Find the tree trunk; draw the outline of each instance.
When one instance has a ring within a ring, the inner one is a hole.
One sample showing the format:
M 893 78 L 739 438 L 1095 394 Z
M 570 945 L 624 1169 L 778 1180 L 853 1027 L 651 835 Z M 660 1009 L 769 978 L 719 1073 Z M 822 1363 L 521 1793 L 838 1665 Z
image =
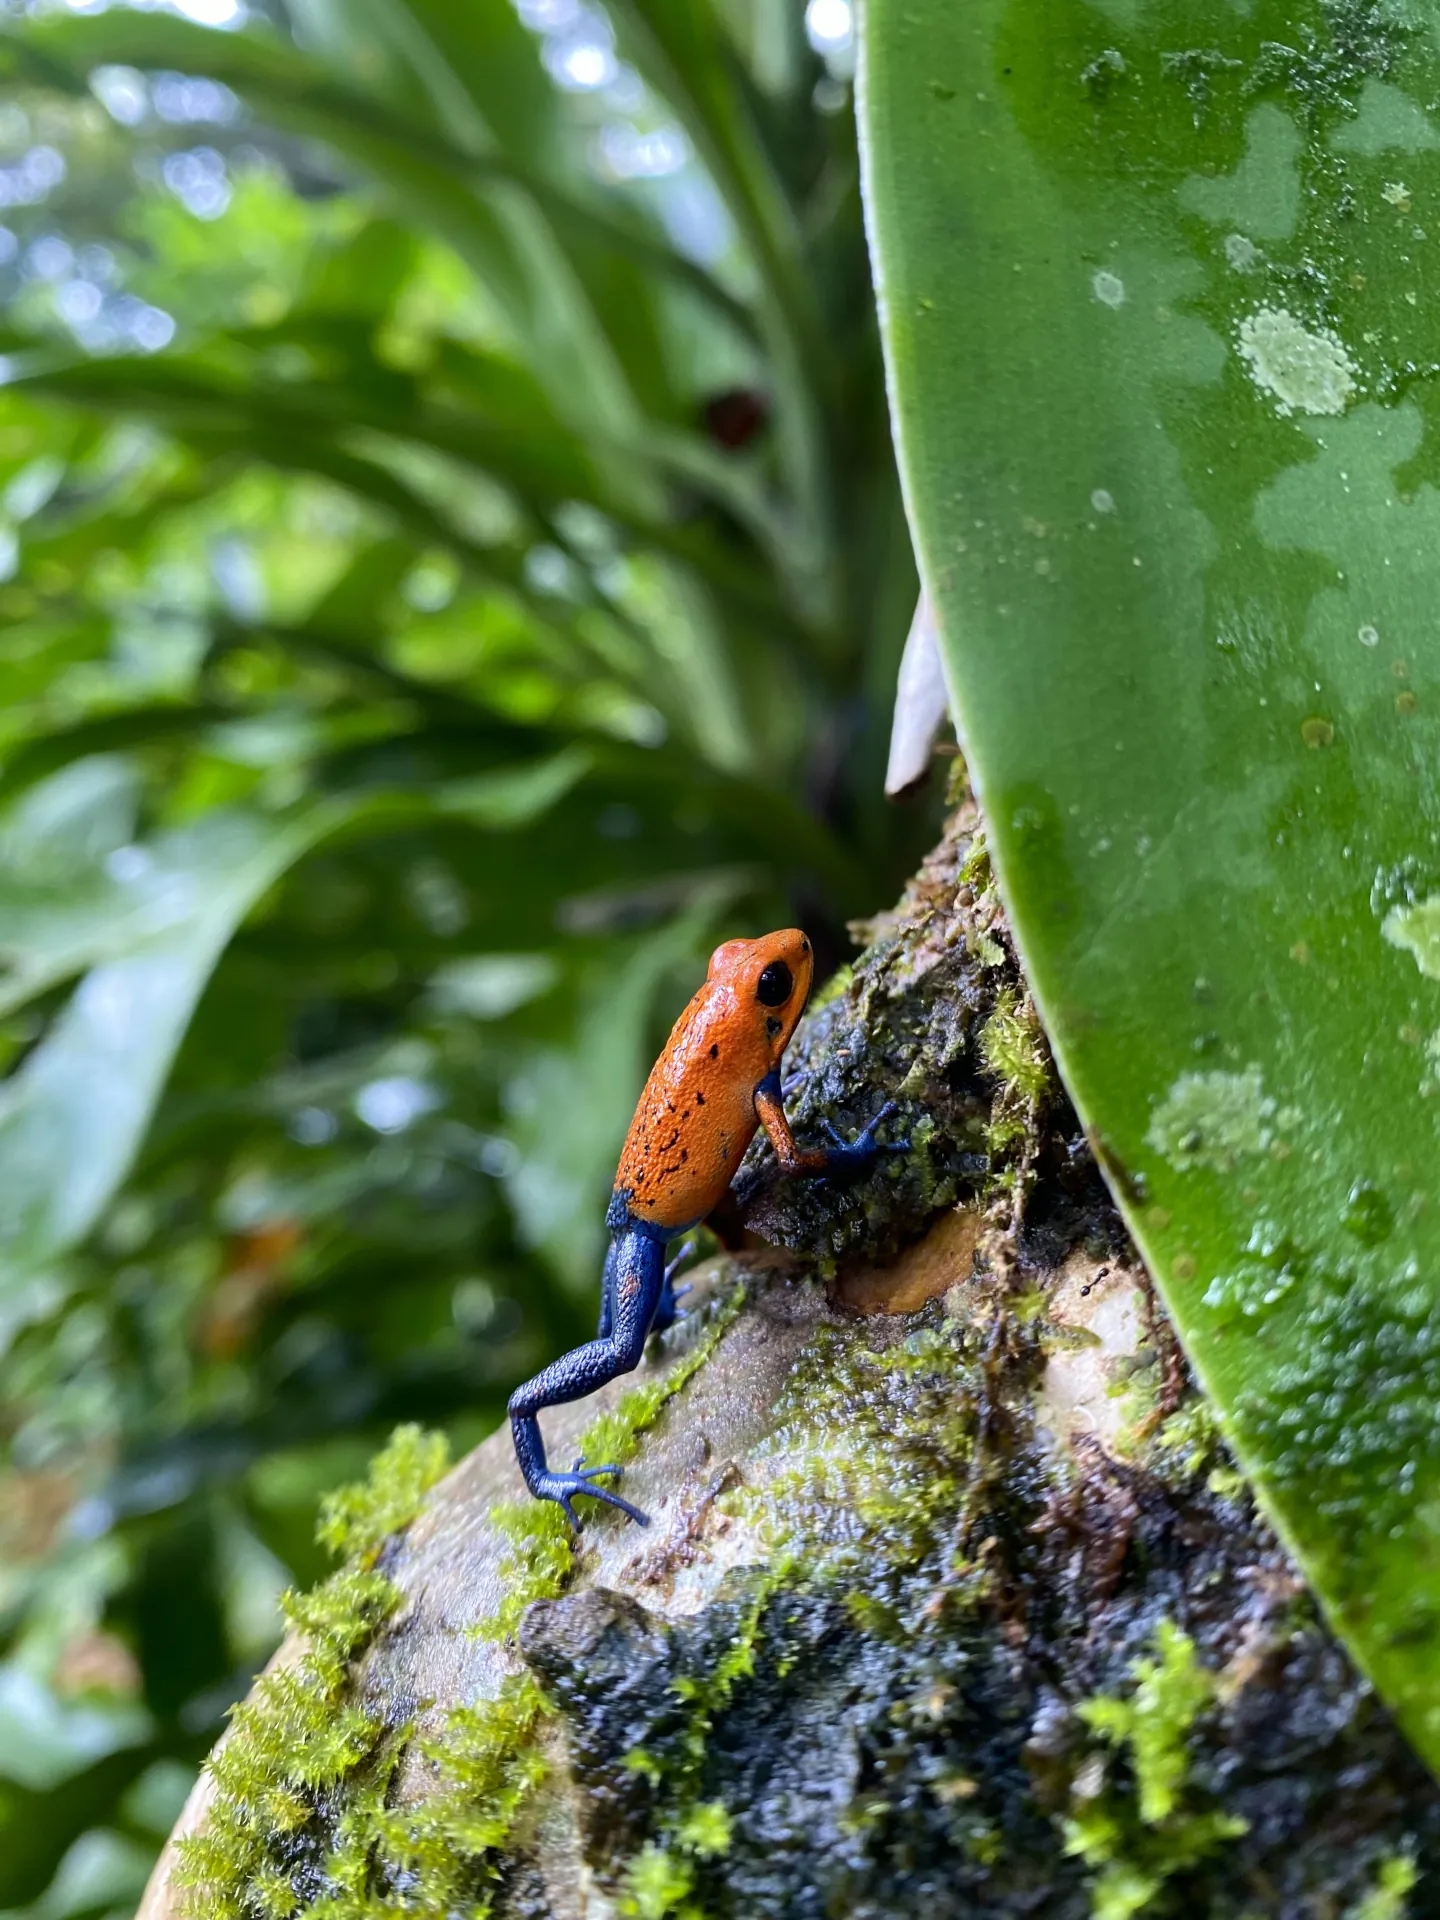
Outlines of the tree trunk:
M 322 1902 L 327 1917 L 387 1911 L 565 1917 L 1078 1916 L 1153 1913 L 1370 1919 L 1440 1911 L 1429 1870 L 1440 1850 L 1440 1795 L 1319 1618 L 1287 1556 L 1255 1509 L 1182 1362 L 1048 1060 L 1020 978 L 968 804 L 893 913 L 872 924 L 853 974 L 807 1016 L 787 1061 L 789 1107 L 802 1140 L 825 1118 L 851 1130 L 892 1097 L 912 1144 L 851 1185 L 782 1183 L 763 1144 L 746 1166 L 743 1217 L 771 1246 L 707 1261 L 682 1318 L 630 1380 L 544 1419 L 552 1457 L 633 1451 L 624 1491 L 654 1518 L 645 1532 L 597 1509 L 572 1553 L 559 1513 L 526 1501 L 503 1430 L 458 1465 L 397 1535 L 426 1478 L 421 1442 L 404 1436 L 334 1532 L 351 1547 L 350 1569 L 291 1615 L 305 1631 L 277 1656 L 292 1682 L 262 1681 L 181 1823 L 204 1838 L 162 1858 L 141 1915 L 284 1917 Z

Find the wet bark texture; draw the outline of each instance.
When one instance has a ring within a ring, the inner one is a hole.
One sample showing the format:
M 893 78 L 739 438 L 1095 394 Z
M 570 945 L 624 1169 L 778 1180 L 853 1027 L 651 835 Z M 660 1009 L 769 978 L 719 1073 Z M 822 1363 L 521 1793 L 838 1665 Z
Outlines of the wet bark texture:
M 885 1098 L 901 1103 L 890 1129 L 913 1144 L 849 1186 L 782 1182 L 762 1142 L 743 1175 L 746 1224 L 772 1246 L 706 1262 L 682 1320 L 644 1362 L 652 1376 L 678 1365 L 739 1283 L 744 1299 L 706 1361 L 643 1436 L 624 1491 L 654 1516 L 645 1532 L 597 1511 L 557 1595 L 534 1602 L 508 1640 L 476 1636 L 513 1580 L 513 1543 L 489 1517 L 522 1491 L 503 1430 L 457 1466 L 386 1559 L 404 1600 L 354 1676 L 355 1695 L 411 1734 L 388 1794 L 402 1808 L 434 1790 L 435 1769 L 417 1744 L 456 1705 L 491 1700 L 507 1676 L 533 1674 L 550 1705 L 533 1735 L 548 1766 L 474 1890 L 511 1920 L 690 1915 L 776 1920 L 1171 1914 L 1369 1920 L 1440 1912 L 1440 1794 L 1322 1623 L 1286 1555 L 1254 1508 L 1184 1371 L 1078 1125 L 1050 1072 L 966 806 L 895 912 L 872 924 L 852 977 L 805 1021 L 787 1060 L 787 1102 L 800 1140 L 861 1125 Z M 325 1838 L 344 1809 L 340 1791 L 291 1879 L 301 1905 L 325 1896 Z M 594 1401 L 544 1416 L 552 1458 L 572 1457 Z M 179 1910 L 167 1857 L 147 1897 L 147 1920 Z M 404 1885 L 375 1885 L 374 1908 L 414 1909 Z M 185 1819 L 204 1824 L 205 1783 Z

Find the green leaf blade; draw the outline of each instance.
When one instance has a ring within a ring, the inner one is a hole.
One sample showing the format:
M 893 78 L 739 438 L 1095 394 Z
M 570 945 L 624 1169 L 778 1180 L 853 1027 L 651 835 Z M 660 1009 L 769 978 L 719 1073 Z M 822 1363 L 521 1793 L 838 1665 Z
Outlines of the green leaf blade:
M 43 1041 L 5 1085 L 0 1106 L 0 1182 L 11 1199 L 0 1236 L 0 1282 L 25 1277 L 87 1234 L 129 1168 L 200 994 L 235 927 L 263 892 L 330 823 L 332 809 L 315 808 L 303 819 L 267 822 L 239 816 L 212 816 L 195 832 L 191 864 L 206 880 L 194 910 L 91 969 Z
M 1439 981 L 1427 969 L 1440 814 L 1434 405 L 1437 324 L 1413 294 L 1428 247 L 1422 208 L 1439 201 L 1433 40 L 1375 7 L 1117 8 L 996 0 L 966 9 L 871 0 L 864 37 L 868 204 L 906 484 L 965 739 L 1027 966 L 1063 1071 L 1176 1321 L 1262 1495 L 1341 1629 L 1432 1764 L 1440 1760 L 1440 1411 L 1440 1217 L 1436 1213 Z

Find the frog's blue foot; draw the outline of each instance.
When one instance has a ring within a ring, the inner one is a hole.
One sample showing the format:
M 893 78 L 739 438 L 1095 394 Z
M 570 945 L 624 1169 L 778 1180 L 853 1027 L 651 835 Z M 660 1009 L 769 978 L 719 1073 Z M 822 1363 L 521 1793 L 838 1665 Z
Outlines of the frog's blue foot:
M 871 1120 L 853 1142 L 847 1142 L 828 1121 L 823 1123 L 832 1143 L 827 1152 L 826 1172 L 860 1171 L 881 1152 L 909 1152 L 911 1145 L 909 1140 L 880 1143 L 876 1137 L 879 1128 L 889 1116 L 898 1110 L 896 1102 L 887 1102 Z
M 512 1412 L 512 1428 L 518 1460 L 529 1490 L 535 1498 L 553 1501 L 561 1507 L 573 1528 L 578 1532 L 583 1524 L 572 1503 L 579 1494 L 592 1497 L 619 1510 L 641 1526 L 649 1525 L 649 1516 L 609 1488 L 598 1483 L 605 1477 L 619 1478 L 624 1470 L 616 1463 L 588 1467 L 581 1456 L 568 1472 L 548 1468 L 538 1424 L 533 1417 Z
M 649 1526 L 649 1516 L 608 1488 L 596 1484 L 601 1476 L 621 1477 L 624 1468 L 615 1464 L 587 1467 L 582 1456 L 569 1472 L 542 1471 L 530 1489 L 538 1498 L 552 1500 L 560 1505 L 571 1525 L 578 1533 L 583 1525 L 572 1504 L 573 1497 L 580 1494 L 589 1495 L 625 1513 L 630 1519 L 643 1526 Z

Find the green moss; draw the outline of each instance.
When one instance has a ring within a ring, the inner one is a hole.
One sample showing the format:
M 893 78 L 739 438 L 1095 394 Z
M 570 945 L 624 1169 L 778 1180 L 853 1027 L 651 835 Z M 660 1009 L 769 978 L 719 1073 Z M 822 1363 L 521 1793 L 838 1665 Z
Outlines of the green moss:
M 674 1692 L 691 1706 L 679 1758 L 669 1777 L 684 1782 L 697 1778 L 715 1716 L 728 1704 L 740 1679 L 753 1675 L 762 1613 L 773 1595 L 794 1578 L 797 1566 L 783 1553 L 773 1558 L 752 1588 L 747 1605 L 735 1629 L 730 1645 L 703 1680 L 684 1676 L 675 1682 Z M 685 1832 L 698 1806 L 693 1801 L 677 1824 L 677 1836 Z
M 1214 1679 L 1198 1661 L 1192 1640 L 1171 1622 L 1162 1620 L 1155 1637 L 1159 1659 L 1138 1659 L 1131 1670 L 1138 1685 L 1128 1698 L 1101 1696 L 1081 1704 L 1078 1711 L 1085 1724 L 1115 1746 L 1129 1746 L 1136 1780 L 1140 1819 L 1147 1825 L 1159 1825 L 1174 1813 L 1188 1773 L 1186 1737 L 1196 1718 L 1214 1697 Z
M 989 1115 L 983 1129 L 983 1146 L 991 1166 L 985 1194 L 992 1199 L 1006 1192 L 1015 1193 L 1023 1182 L 1029 1155 L 1026 1147 L 1036 1139 L 1038 1114 L 1053 1081 L 1048 1054 L 1032 1003 L 1008 986 L 999 992 L 978 1039 L 983 1066 L 996 1083 Z M 980 954 L 982 965 L 995 964 Z
M 489 1910 L 483 1889 L 493 1880 L 496 1854 L 510 1838 L 516 1818 L 547 1770 L 534 1742 L 535 1727 L 548 1709 L 538 1686 L 529 1674 L 507 1677 L 496 1695 L 474 1706 L 451 1708 L 438 1735 L 418 1742 L 418 1755 L 430 1778 L 424 1797 L 393 1810 L 366 1810 L 357 1821 L 358 1836 L 374 1855 L 373 1877 L 386 1889 L 401 1889 L 386 1909 L 445 1920 L 462 1907 L 477 1915 Z
M 1164 1416 L 1165 1373 L 1152 1326 L 1136 1352 L 1114 1356 L 1106 1364 L 1105 1397 L 1123 1402 L 1123 1420 L 1113 1442 L 1117 1455 L 1128 1460 L 1142 1460 L 1168 1485 L 1177 1489 L 1187 1484 L 1207 1452 L 1213 1427 L 1203 1413 L 1190 1418 L 1195 1399 L 1188 1400 L 1170 1419 L 1177 1423 L 1173 1429 Z
M 1248 1485 L 1242 1473 L 1235 1467 L 1212 1404 L 1196 1392 L 1163 1422 L 1155 1436 L 1150 1460 L 1164 1480 L 1185 1480 L 1206 1469 L 1206 1489 L 1218 1498 L 1234 1500 L 1246 1495 Z
M 410 1522 L 449 1462 L 445 1440 L 412 1426 L 398 1428 L 362 1483 L 331 1495 L 322 1512 L 319 1537 L 333 1549 L 344 1547 L 354 1558 L 309 1595 L 287 1594 L 281 1604 L 292 1627 L 306 1638 L 299 1660 L 265 1675 L 234 1714 L 228 1736 L 209 1763 L 216 1792 L 204 1832 L 180 1843 L 177 1879 L 190 1920 L 286 1920 L 299 1906 L 279 1855 L 285 1843 L 312 1825 L 319 1795 L 368 1766 L 372 1779 L 387 1779 L 395 1758 L 382 1719 L 348 1698 L 348 1669 L 399 1604 L 398 1588 L 373 1566 L 388 1536 Z
M 1169 1369 L 1161 1341 L 1168 1329 L 1152 1306 L 1144 1343 L 1135 1354 L 1110 1361 L 1107 1396 L 1124 1400 L 1124 1420 L 1114 1442 L 1116 1452 L 1126 1460 L 1139 1461 L 1170 1491 L 1179 1493 L 1204 1472 L 1206 1489 L 1218 1498 L 1235 1501 L 1246 1497 L 1249 1484 L 1235 1466 L 1212 1403 L 1192 1388 L 1173 1410 L 1166 1411 L 1172 1393 Z
M 677 1838 L 688 1851 L 705 1858 L 721 1857 L 729 1850 L 732 1838 L 732 1819 L 721 1801 L 697 1802 L 678 1825 Z
M 1379 1867 L 1374 1887 L 1346 1913 L 1346 1920 L 1404 1920 L 1409 1905 L 1408 1896 L 1419 1878 L 1415 1860 L 1407 1853 L 1399 1853 L 1384 1860 Z
M 1037 1102 L 1049 1088 L 1050 1074 L 1039 1025 L 1028 999 L 1022 1002 L 1013 990 L 1007 989 L 999 995 L 980 1036 L 981 1053 L 987 1068 L 1005 1088 L 1027 1104 Z
M 641 1920 L 699 1920 L 696 1910 L 689 1905 L 688 1897 L 693 1887 L 693 1873 L 688 1863 L 674 1856 L 659 1844 L 649 1843 L 638 1854 L 627 1871 L 625 1892 L 620 1901 L 620 1913 Z
M 969 936 L 969 949 L 981 966 L 987 970 L 1005 965 L 1007 957 L 1004 949 L 992 935 L 978 928 Z
M 399 1605 L 399 1589 L 376 1565 L 388 1541 L 411 1522 L 449 1463 L 444 1437 L 409 1427 L 398 1429 L 363 1481 L 326 1497 L 318 1538 L 348 1563 L 308 1595 L 286 1595 L 283 1609 L 305 1646 L 299 1661 L 264 1677 L 234 1716 L 228 1738 L 210 1762 L 217 1794 L 204 1833 L 182 1843 L 179 1876 L 189 1920 L 290 1920 L 303 1911 L 316 1920 L 374 1920 L 390 1912 L 443 1920 L 461 1908 L 476 1920 L 487 1911 L 497 1856 L 546 1769 L 535 1738 L 548 1703 L 529 1673 L 508 1677 L 493 1698 L 449 1711 L 438 1733 L 417 1742 L 414 1755 L 428 1775 L 428 1792 L 399 1808 L 388 1805 L 389 1789 L 412 1735 L 351 1695 L 352 1667 Z M 561 1593 L 574 1562 L 570 1531 L 557 1505 L 526 1500 L 497 1508 L 493 1521 L 512 1540 L 504 1603 L 479 1630 L 491 1638 L 508 1638 L 532 1601 Z M 588 1457 L 627 1461 L 660 1411 L 705 1362 L 739 1309 L 744 1289 L 736 1287 L 688 1353 L 662 1379 L 637 1386 L 589 1428 L 582 1444 Z M 302 1898 L 296 1863 L 302 1856 L 310 1862 L 302 1884 L 325 1887 L 321 1897 Z
M 834 1328 L 821 1328 L 801 1357 L 777 1406 L 775 1429 L 761 1456 L 780 1455 L 779 1469 L 754 1486 L 739 1488 L 724 1498 L 777 1552 L 801 1555 L 812 1576 L 843 1577 L 857 1568 L 881 1565 L 899 1571 L 915 1565 L 933 1548 L 938 1515 L 954 1516 L 964 1505 L 973 1451 L 974 1403 L 968 1376 L 967 1331 L 954 1321 L 942 1320 L 918 1329 L 904 1341 L 877 1352 Z
M 1191 1477 L 1222 1455 L 1223 1441 L 1211 1403 L 1198 1394 L 1190 1398 L 1166 1419 L 1155 1434 L 1155 1450 L 1161 1461 L 1182 1480 Z
M 993 886 L 993 872 L 989 854 L 985 829 L 977 823 L 974 828 L 965 858 L 958 871 L 957 883 L 961 888 L 968 887 L 979 897 L 988 894 Z
M 384 1450 L 373 1461 L 365 1480 L 337 1489 L 322 1500 L 316 1539 L 335 1556 L 373 1562 L 389 1539 L 409 1525 L 421 1509 L 426 1495 L 449 1467 L 449 1447 L 445 1436 L 410 1425 L 398 1428 Z
M 1129 1696 L 1099 1696 L 1078 1705 L 1079 1716 L 1102 1740 L 1128 1754 L 1134 1794 L 1100 1790 L 1105 1776 L 1094 1755 L 1082 1765 L 1072 1785 L 1072 1812 L 1064 1823 L 1067 1850 L 1096 1870 L 1090 1894 L 1094 1920 L 1121 1920 L 1153 1905 L 1168 1882 L 1248 1830 L 1244 1819 L 1190 1803 L 1188 1741 L 1195 1722 L 1217 1697 L 1215 1677 L 1200 1664 L 1191 1638 L 1171 1622 L 1162 1621 L 1155 1635 L 1157 1658 L 1140 1658 L 1131 1667 L 1136 1686 Z
M 821 986 L 813 992 L 806 1013 L 811 1017 L 847 991 L 854 979 L 853 967 L 847 964 L 837 969 Z
M 732 1817 L 722 1801 L 698 1797 L 707 1747 L 716 1718 L 729 1704 L 740 1682 L 754 1675 L 764 1613 L 775 1594 L 795 1582 L 799 1569 L 796 1560 L 783 1552 L 774 1556 L 753 1580 L 744 1607 L 722 1655 L 702 1677 L 683 1675 L 673 1683 L 673 1691 L 687 1706 L 686 1720 L 676 1753 L 664 1767 L 649 1754 L 632 1751 L 625 1759 L 627 1770 L 643 1773 L 665 1796 L 669 1808 L 661 1824 L 661 1838 L 645 1844 L 625 1869 L 620 1912 L 644 1920 L 700 1920 L 699 1910 L 689 1904 L 695 1881 L 694 1862 L 722 1857 L 732 1844 Z
M 731 1846 L 732 1819 L 722 1804 L 713 1801 L 697 1803 L 671 1829 L 670 1843 L 648 1842 L 630 1862 L 625 1872 L 619 1912 L 636 1920 L 701 1920 L 701 1910 L 690 1900 L 695 1888 L 694 1860 L 722 1857 Z

